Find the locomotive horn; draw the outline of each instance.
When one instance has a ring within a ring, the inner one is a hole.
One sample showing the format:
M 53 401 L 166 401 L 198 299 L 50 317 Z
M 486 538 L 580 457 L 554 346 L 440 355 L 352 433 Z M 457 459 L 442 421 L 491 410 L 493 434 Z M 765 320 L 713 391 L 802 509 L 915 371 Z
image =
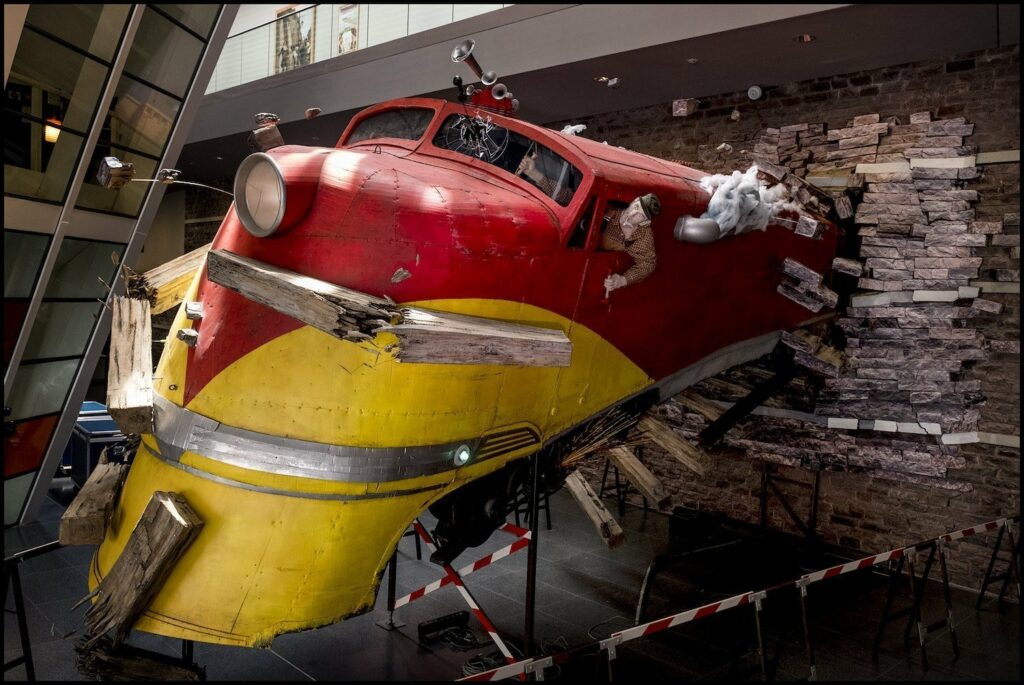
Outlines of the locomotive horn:
M 492 86 L 492 95 L 495 99 L 500 100 L 511 96 L 511 94 L 503 83 L 497 83 Z
M 495 72 L 491 71 L 483 72 L 477 60 L 471 55 L 475 45 L 474 39 L 466 39 L 455 47 L 452 52 L 451 57 L 452 61 L 457 63 L 463 61 L 470 67 L 485 86 L 489 86 L 493 84 L 497 81 L 497 76 Z

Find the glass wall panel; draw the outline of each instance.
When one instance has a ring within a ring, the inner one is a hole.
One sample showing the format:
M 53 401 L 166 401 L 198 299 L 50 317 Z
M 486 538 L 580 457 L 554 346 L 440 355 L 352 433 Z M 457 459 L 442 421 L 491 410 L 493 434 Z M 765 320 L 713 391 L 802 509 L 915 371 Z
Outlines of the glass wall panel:
M 23 507 L 30 488 L 34 480 L 35 472 L 4 480 L 4 526 L 10 526 L 16 523 Z
M 32 330 L 22 358 L 22 362 L 51 358 L 83 355 L 88 342 L 103 305 L 98 302 L 42 302 L 33 323 Z
M 503 4 L 453 4 L 453 21 L 456 21 L 503 8 Z
M 216 4 L 159 4 L 154 6 L 158 8 L 204 38 L 208 38 L 217 17 L 220 6 Z
M 453 4 L 412 4 L 409 9 L 409 30 L 410 34 L 434 28 L 453 22 Z
M 367 45 L 372 46 L 408 35 L 408 27 L 409 5 L 393 5 L 373 4 L 368 7 L 368 29 L 369 33 Z
M 109 289 L 99 279 L 110 285 L 119 267 L 124 248 L 123 244 L 71 238 L 65 238 L 61 244 L 58 256 L 44 295 L 44 299 L 59 299 L 106 298 Z
M 25 23 L 44 30 L 65 41 L 108 62 L 112 60 L 113 55 L 121 36 L 131 5 L 125 4 L 31 4 Z
M 4 298 L 27 298 L 31 295 L 50 241 L 51 236 L 10 230 L 4 230 Z
M 84 141 L 82 137 L 67 131 L 58 131 L 53 143 L 46 141 L 47 128 L 44 124 L 5 113 L 4 149 L 5 153 L 4 180 L 4 193 L 52 202 L 63 202 Z
M 109 69 L 105 66 L 27 28 L 22 32 L 5 91 L 4 105 L 6 109 L 43 120 L 50 120 L 55 125 L 83 132 L 87 130 L 92 119 Z
M 76 204 L 78 208 L 95 210 L 133 217 L 137 216 L 151 184 L 144 182 L 129 182 L 118 190 L 107 189 L 98 184 L 97 174 L 102 157 L 113 156 L 122 161 L 134 164 L 136 179 L 151 179 L 155 177 L 158 165 L 157 161 L 115 146 L 108 145 L 102 139 L 97 145 Z
M 202 42 L 148 7 L 144 13 L 125 66 L 125 72 L 157 86 L 179 97 L 184 97 L 204 46 Z
M 23 363 L 18 367 L 8 404 L 13 409 L 9 420 L 17 421 L 21 419 L 59 412 L 62 408 L 81 360 L 77 358 L 68 360 L 30 364 Z
M 181 103 L 176 100 L 150 88 L 125 75 L 120 81 L 116 90 L 110 113 L 110 142 L 157 156 L 162 155 L 165 143 L 169 137 Z
M 271 69 L 275 61 L 272 47 L 271 32 L 273 25 L 267 25 L 245 33 L 241 37 L 241 55 L 240 74 L 241 84 L 267 77 L 272 73 Z

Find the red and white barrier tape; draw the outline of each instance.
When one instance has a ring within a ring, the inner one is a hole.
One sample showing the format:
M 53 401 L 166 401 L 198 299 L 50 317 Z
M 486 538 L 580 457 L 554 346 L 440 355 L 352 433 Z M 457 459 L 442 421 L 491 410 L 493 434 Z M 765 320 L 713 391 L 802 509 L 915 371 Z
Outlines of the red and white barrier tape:
M 499 530 L 513 534 L 520 538 L 509 545 L 483 557 L 474 562 L 463 567 L 456 572 L 460 577 L 464 577 L 516 552 L 528 546 L 531 535 L 531 531 L 509 524 L 505 524 Z M 396 600 L 394 605 L 395 609 L 405 605 L 452 583 L 452 575 L 447 575 L 442 578 L 418 589 Z
M 1008 520 L 1007 518 L 1002 518 L 997 520 L 942 535 L 938 539 L 948 542 L 991 530 L 1004 526 Z
M 748 592 L 717 602 L 659 619 L 615 633 L 598 643 L 598 649 L 609 652 L 609 658 L 614 658 L 616 647 L 621 643 L 649 635 L 753 602 L 760 602 L 769 590 L 762 590 L 757 592 Z M 979 533 L 990 531 L 1019 520 L 1020 515 L 1003 518 L 944 534 L 919 544 L 900 548 L 804 575 L 800 579 L 773 586 L 770 591 L 792 586 L 805 587 L 811 583 L 869 567 L 901 557 L 909 550 L 938 541 L 949 542 Z M 460 679 L 462 681 L 493 681 L 525 674 L 529 667 L 532 671 L 543 659 L 527 659 Z
M 472 596 L 460 577 L 450 564 L 443 564 L 442 566 L 453 584 L 458 588 L 464 599 L 480 623 L 509 663 L 514 663 L 515 659 L 497 632 L 494 626 Z M 435 552 L 436 548 L 425 528 L 417 519 L 413 524 L 417 533 L 431 552 Z
M 879 564 L 892 559 L 897 559 L 903 556 L 906 548 L 901 548 L 887 552 L 818 571 L 802 576 L 803 584 L 808 584 Z

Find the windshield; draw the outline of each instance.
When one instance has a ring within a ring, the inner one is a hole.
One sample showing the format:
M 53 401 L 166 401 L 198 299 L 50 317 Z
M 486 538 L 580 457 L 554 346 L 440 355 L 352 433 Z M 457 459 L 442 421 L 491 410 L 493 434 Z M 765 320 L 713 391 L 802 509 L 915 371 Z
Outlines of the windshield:
M 495 124 L 488 118 L 456 114 L 447 118 L 432 142 L 435 146 L 472 157 L 497 167 L 532 184 L 562 206 L 568 205 L 582 182 L 583 175 L 578 169 L 551 149 L 523 135 Z
M 426 108 L 405 108 L 385 111 L 366 118 L 357 124 L 344 144 L 354 144 L 365 140 L 381 138 L 394 138 L 410 140 L 417 140 L 423 135 L 434 115 L 434 110 Z

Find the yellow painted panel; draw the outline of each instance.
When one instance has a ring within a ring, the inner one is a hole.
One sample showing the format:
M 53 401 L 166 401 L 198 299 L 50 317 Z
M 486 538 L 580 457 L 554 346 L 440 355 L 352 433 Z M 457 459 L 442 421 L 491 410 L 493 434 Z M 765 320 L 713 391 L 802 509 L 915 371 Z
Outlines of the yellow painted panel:
M 224 369 L 190 403 L 188 408 L 222 423 L 255 431 L 331 444 L 372 447 L 438 444 L 480 435 L 493 428 L 524 421 L 537 425 L 547 437 L 653 382 L 646 374 L 614 347 L 583 326 L 575 325 L 569 333 L 573 348 L 573 364 L 566 369 L 488 365 L 446 365 L 397 363 L 379 339 L 375 346 L 341 341 L 307 326 L 270 341 Z M 411 303 L 426 308 L 569 329 L 571 321 L 542 309 L 508 301 L 461 299 Z
M 178 564 L 136 628 L 168 636 L 228 644 L 265 645 L 275 634 L 332 623 L 372 606 L 378 578 L 402 534 L 414 518 L 431 503 L 468 480 L 499 468 L 507 459 L 495 459 L 461 470 L 451 484 L 433 491 L 404 496 L 348 501 L 269 494 L 222 484 L 174 467 L 149 454 L 148 439 L 139 449 L 104 544 L 100 545 L 90 578 L 91 587 L 110 571 L 155 490 L 180 492 L 204 521 L 204 528 Z M 403 481 L 402 488 L 415 487 L 415 481 Z

